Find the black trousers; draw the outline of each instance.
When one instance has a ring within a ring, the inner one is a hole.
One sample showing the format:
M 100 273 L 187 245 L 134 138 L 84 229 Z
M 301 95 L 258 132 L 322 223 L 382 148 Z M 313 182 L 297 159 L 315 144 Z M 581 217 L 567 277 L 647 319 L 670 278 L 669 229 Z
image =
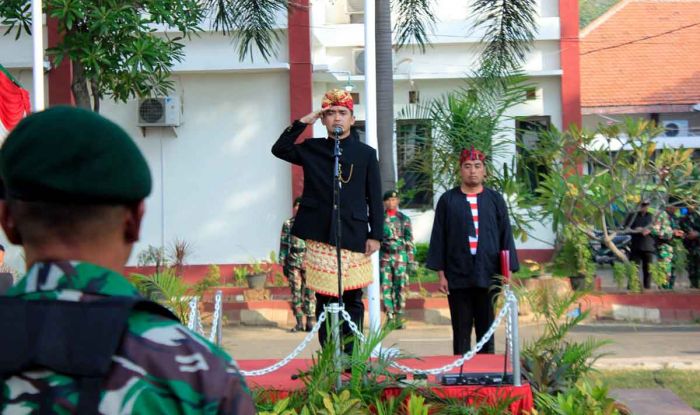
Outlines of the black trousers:
M 362 300 L 363 293 L 362 289 L 344 290 L 342 297 L 345 309 L 350 315 L 352 321 L 357 325 L 361 332 L 363 328 L 364 308 L 364 304 Z M 344 347 L 344 353 L 351 355 L 353 350 L 352 333 L 350 326 L 339 316 L 342 322 L 342 333 L 343 341 L 348 340 Z M 316 314 L 317 320 L 323 311 L 326 304 L 337 303 L 338 301 L 337 297 L 329 296 L 316 293 Z M 321 325 L 319 332 L 319 341 L 322 347 L 325 345 L 332 333 L 327 333 L 326 323 Z M 331 322 L 329 317 L 326 322 Z
M 450 289 L 448 298 L 453 334 L 453 355 L 464 355 L 471 347 L 471 338 L 472 328 L 475 329 L 477 343 L 488 330 L 494 319 L 494 301 L 499 291 L 497 287 L 485 288 L 474 287 L 463 289 Z M 495 353 L 495 344 L 493 336 L 478 353 L 486 353 L 491 354 Z
M 649 252 L 640 251 L 636 252 L 632 252 L 631 257 L 632 260 L 637 263 L 642 275 L 643 289 L 649 289 L 651 285 L 651 276 L 649 268 L 650 265 L 656 262 L 656 254 L 653 252 Z M 630 288 L 628 284 L 628 289 Z

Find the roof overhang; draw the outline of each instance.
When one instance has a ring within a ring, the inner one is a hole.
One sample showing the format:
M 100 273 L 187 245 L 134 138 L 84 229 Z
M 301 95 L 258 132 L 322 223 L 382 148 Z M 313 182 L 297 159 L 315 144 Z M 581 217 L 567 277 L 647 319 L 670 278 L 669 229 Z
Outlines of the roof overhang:
M 688 103 L 684 104 L 664 104 L 642 105 L 628 105 L 606 106 L 582 106 L 582 115 L 608 114 L 626 114 L 649 113 L 673 113 L 692 112 L 697 103 Z

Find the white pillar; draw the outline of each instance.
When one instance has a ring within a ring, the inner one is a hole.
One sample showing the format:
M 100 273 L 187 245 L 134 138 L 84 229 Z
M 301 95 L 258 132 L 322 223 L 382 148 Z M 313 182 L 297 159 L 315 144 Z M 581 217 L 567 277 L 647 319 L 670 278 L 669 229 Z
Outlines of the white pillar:
M 32 107 L 34 112 L 40 111 L 45 108 L 44 97 L 44 62 L 43 33 L 43 23 L 42 0 L 32 0 L 32 30 L 33 52 L 33 103 Z
M 364 5 L 364 22 L 365 34 L 364 38 L 365 78 L 365 89 L 364 93 L 365 113 L 365 131 L 367 144 L 377 149 L 378 145 L 377 128 L 376 91 L 376 71 L 375 22 L 375 0 L 365 0 Z M 379 282 L 379 254 L 375 253 L 372 257 L 373 269 L 373 282 L 368 289 L 369 311 L 369 326 L 371 331 L 378 331 L 381 325 L 380 291 Z

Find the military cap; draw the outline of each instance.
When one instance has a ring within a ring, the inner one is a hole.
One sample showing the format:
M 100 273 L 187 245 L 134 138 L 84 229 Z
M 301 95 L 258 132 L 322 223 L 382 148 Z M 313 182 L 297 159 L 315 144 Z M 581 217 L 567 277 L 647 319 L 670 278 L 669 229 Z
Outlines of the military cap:
M 388 200 L 390 198 L 398 198 L 399 196 L 397 191 L 395 190 L 389 190 L 384 193 L 383 198 L 384 201 Z
M 140 201 L 150 194 L 152 185 L 151 176 L 147 163 L 141 152 L 126 132 L 116 124 L 93 112 L 61 105 L 31 115 L 22 120 L 11 132 L 0 149 L 0 176 L 4 184 L 5 198 L 27 201 L 63 203 L 111 204 L 127 204 Z

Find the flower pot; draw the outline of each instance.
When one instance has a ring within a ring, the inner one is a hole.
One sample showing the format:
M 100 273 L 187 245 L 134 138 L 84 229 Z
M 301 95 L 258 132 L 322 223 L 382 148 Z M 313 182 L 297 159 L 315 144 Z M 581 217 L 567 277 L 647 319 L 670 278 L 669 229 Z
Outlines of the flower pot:
M 571 276 L 569 277 L 572 289 L 576 291 L 581 291 L 586 289 L 586 285 L 585 276 Z
M 252 289 L 263 289 L 267 278 L 267 274 L 263 273 L 261 274 L 247 275 L 248 288 Z

